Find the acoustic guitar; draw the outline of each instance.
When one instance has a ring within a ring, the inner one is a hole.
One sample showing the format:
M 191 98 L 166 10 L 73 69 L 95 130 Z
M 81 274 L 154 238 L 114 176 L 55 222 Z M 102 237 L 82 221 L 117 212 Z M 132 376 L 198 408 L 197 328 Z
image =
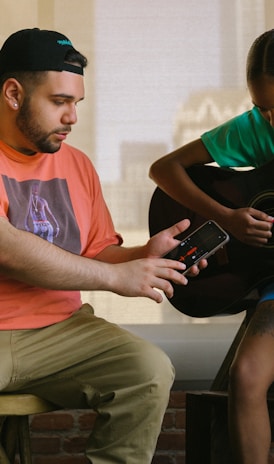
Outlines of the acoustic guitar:
M 230 235 L 230 240 L 225 249 L 208 258 L 208 267 L 196 277 L 190 278 L 187 286 L 174 285 L 174 295 L 169 301 L 177 309 L 183 313 L 195 317 L 207 317 L 219 314 L 234 314 L 255 306 L 258 297 L 249 297 L 252 290 L 257 289 L 269 282 L 274 280 L 274 237 L 268 241 L 268 245 L 261 247 L 247 246 Z M 274 216 L 274 160 L 258 168 L 245 171 L 238 171 L 233 169 L 216 167 L 212 165 L 196 165 L 188 168 L 187 172 L 192 179 L 204 192 L 224 205 L 231 208 L 239 208 L 249 206 Z M 191 222 L 190 228 L 184 233 L 175 238 L 182 239 L 208 219 L 200 216 L 175 201 L 157 187 L 153 194 L 149 209 L 149 230 L 151 236 L 185 218 L 189 218 Z

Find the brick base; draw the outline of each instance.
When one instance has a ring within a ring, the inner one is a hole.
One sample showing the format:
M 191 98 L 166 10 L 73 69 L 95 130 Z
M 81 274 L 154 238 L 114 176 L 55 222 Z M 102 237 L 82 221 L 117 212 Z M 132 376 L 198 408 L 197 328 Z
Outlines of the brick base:
M 91 430 L 96 417 L 95 413 L 84 410 L 67 410 L 32 416 L 30 420 L 31 435 L 33 458 L 33 464 L 88 464 L 87 459 L 83 455 L 87 438 Z M 172 390 L 168 407 L 164 419 L 161 433 L 158 440 L 157 449 L 153 460 L 153 464 L 184 464 L 185 460 L 184 456 L 185 442 L 185 392 Z
M 89 464 L 83 453 L 87 438 L 92 428 L 96 415 L 95 413 L 84 410 L 79 410 L 67 411 L 68 410 L 38 415 L 31 417 L 31 435 L 33 455 L 33 464 Z M 152 464 L 185 464 L 185 419 L 186 393 L 182 391 L 172 391 L 168 407 L 163 421 L 162 430 L 159 437 L 155 454 L 153 459 Z M 274 444 L 270 453 L 269 464 L 274 464 Z

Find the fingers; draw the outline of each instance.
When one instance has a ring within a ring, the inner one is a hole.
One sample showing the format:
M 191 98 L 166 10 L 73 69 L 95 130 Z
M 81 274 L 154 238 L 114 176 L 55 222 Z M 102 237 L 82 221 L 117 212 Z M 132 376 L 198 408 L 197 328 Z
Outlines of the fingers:
M 152 237 L 151 237 L 144 248 L 144 257 L 151 257 L 158 258 L 165 255 L 167 253 L 173 248 L 178 245 L 178 241 L 175 237 L 189 228 L 190 222 L 187 218 L 170 227 L 159 232 Z
M 234 211 L 234 219 L 232 223 L 231 232 L 237 239 L 244 243 L 248 245 L 255 246 L 261 246 L 265 245 L 272 236 L 273 218 L 262 211 L 252 208 L 241 208 Z
M 163 263 L 163 267 L 159 267 L 157 271 L 157 275 L 153 283 L 153 287 L 163 291 L 168 298 L 172 298 L 174 291 L 171 281 L 172 282 L 179 285 L 187 285 L 188 281 L 187 277 L 181 273 L 185 270 L 185 264 L 181 263 L 170 260 L 161 260 Z
M 186 230 L 187 230 L 190 225 L 190 220 L 188 219 L 182 219 L 184 220 L 180 221 L 169 228 L 165 230 L 167 230 L 174 238 L 177 234 L 178 235 Z
M 193 277 L 197 276 L 200 272 L 201 270 L 205 269 L 208 265 L 208 263 L 206 259 L 201 259 L 197 265 L 193 265 L 187 272 L 186 275 Z
M 183 262 L 169 259 L 162 258 L 158 260 L 159 264 L 159 269 L 163 269 L 164 270 L 168 273 L 172 273 L 173 270 L 178 271 L 181 273 L 185 271 L 186 267 L 186 266 Z
M 248 208 L 247 210 L 250 215 L 254 218 L 260 221 L 266 221 L 272 223 L 274 222 L 274 218 L 263 211 L 258 210 L 253 208 Z
M 150 292 L 148 292 L 147 297 L 151 299 L 157 303 L 161 303 L 163 300 L 163 298 L 160 292 L 157 290 L 153 288 L 152 288 Z
M 258 245 L 262 245 L 267 243 L 268 241 L 272 236 L 272 231 L 273 223 L 271 220 L 267 220 L 257 219 L 253 218 L 254 220 L 253 226 L 250 227 L 250 229 L 247 234 L 247 242 L 254 243 Z
M 202 259 L 199 264 L 191 267 L 185 275 L 181 274 L 181 272 L 175 271 L 170 273 L 168 280 L 159 278 L 155 283 L 155 287 L 163 291 L 167 298 L 172 298 L 174 293 L 174 289 L 171 283 L 172 282 L 179 285 L 187 285 L 188 281 L 187 276 L 194 277 L 198 275 L 202 269 L 204 269 L 207 267 L 208 263 L 206 259 Z M 150 298 L 157 302 L 157 303 L 161 303 L 163 299 L 161 295 L 155 288 L 153 293 L 152 291 Z
M 253 220 L 252 224 L 255 230 L 260 232 L 260 231 L 269 233 L 267 234 L 268 238 L 270 236 L 274 221 L 273 217 L 268 215 L 262 211 L 251 209 L 251 214 L 250 214 Z
M 149 266 L 152 264 L 153 268 L 149 267 L 143 272 L 143 276 L 148 276 L 145 279 L 145 285 L 141 288 L 143 288 L 143 295 L 140 296 L 146 296 L 152 299 L 158 303 L 162 302 L 163 299 L 161 293 L 157 290 L 161 290 L 169 298 L 173 297 L 174 290 L 171 282 L 181 285 L 186 285 L 188 281 L 186 276 L 181 273 L 185 270 L 185 264 L 176 261 L 165 259 L 154 259 L 150 261 Z
M 147 258 L 116 264 L 116 271 L 108 281 L 108 285 L 107 289 L 124 296 L 136 296 L 147 297 L 158 303 L 162 303 L 163 297 L 159 291 L 163 291 L 169 299 L 173 296 L 174 291 L 172 283 L 180 285 L 187 285 L 188 281 L 187 277 L 183 273 L 185 270 L 185 264 L 181 262 L 173 260 L 161 258 Z M 199 271 L 199 267 L 195 266 L 192 271 L 195 276 Z M 206 266 L 206 260 L 203 260 L 202 268 Z M 131 278 L 127 278 L 130 274 Z
M 158 268 L 157 276 L 152 286 L 156 288 L 163 291 L 168 298 L 172 298 L 174 291 L 174 289 L 171 282 L 175 283 L 175 284 L 184 286 L 188 284 L 188 280 L 187 276 L 194 277 L 198 275 L 200 271 L 206 268 L 208 264 L 207 259 L 202 259 L 198 264 L 193 266 L 188 270 L 187 274 L 183 274 L 185 267 L 183 263 L 171 260 L 163 259 L 159 263 L 163 263 L 163 267 Z M 161 300 L 156 302 L 161 302 Z M 154 293 L 154 297 L 156 296 Z

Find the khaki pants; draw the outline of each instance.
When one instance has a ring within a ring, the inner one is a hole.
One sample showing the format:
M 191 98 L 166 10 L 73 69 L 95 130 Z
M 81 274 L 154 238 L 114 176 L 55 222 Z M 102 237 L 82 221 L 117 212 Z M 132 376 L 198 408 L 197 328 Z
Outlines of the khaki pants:
M 86 456 L 94 464 L 147 464 L 151 463 L 169 397 L 169 393 L 174 377 L 174 371 L 169 359 L 160 349 L 115 325 L 95 316 L 90 305 L 84 305 L 79 311 L 66 321 L 40 329 L 30 330 L 0 331 L 0 391 L 19 391 L 36 394 L 65 408 L 92 408 L 98 412 L 98 417 L 87 445 Z

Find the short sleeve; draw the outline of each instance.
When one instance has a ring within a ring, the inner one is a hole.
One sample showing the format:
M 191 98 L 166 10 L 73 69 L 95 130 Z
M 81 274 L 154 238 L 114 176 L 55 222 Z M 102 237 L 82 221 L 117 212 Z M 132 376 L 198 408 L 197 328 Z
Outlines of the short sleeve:
M 261 114 L 255 106 L 252 110 L 246 112 L 203 134 L 201 139 L 208 151 L 216 163 L 223 167 L 244 167 L 248 166 L 257 167 L 273 159 L 274 147 L 274 129 L 270 124 Z

